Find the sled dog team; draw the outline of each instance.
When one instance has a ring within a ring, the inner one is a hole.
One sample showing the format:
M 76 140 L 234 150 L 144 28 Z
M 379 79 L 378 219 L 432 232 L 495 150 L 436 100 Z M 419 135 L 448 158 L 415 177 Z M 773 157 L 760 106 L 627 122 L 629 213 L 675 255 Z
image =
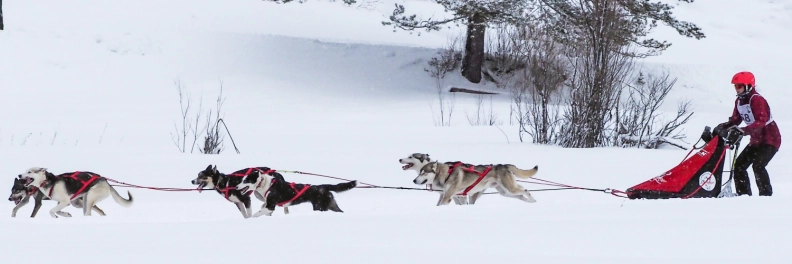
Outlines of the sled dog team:
M 236 206 L 244 218 L 257 217 L 264 215 L 271 216 L 277 206 L 283 207 L 285 215 L 289 213 L 288 207 L 308 202 L 312 204 L 314 211 L 327 211 L 342 212 L 334 197 L 333 192 L 339 193 L 355 188 L 358 181 L 350 181 L 345 183 L 312 185 L 289 182 L 278 172 L 268 167 L 254 167 L 242 169 L 226 174 L 219 171 L 216 166 L 210 165 L 196 175 L 198 176 L 190 182 L 199 190 L 211 189 Z M 415 170 L 418 174 L 413 183 L 426 186 L 441 193 L 437 205 L 447 205 L 453 200 L 457 205 L 474 204 L 487 189 L 495 188 L 501 195 L 531 203 L 537 202 L 528 191 L 516 182 L 516 178 L 527 179 L 538 173 L 538 166 L 525 170 L 511 164 L 474 165 L 461 162 L 444 162 L 432 161 L 428 154 L 415 153 L 399 160 L 403 170 Z M 48 212 L 53 217 L 71 217 L 70 213 L 61 211 L 70 205 L 83 209 L 83 216 L 90 216 L 92 211 L 104 216 L 105 212 L 96 205 L 111 195 L 115 202 L 125 207 L 132 206 L 133 200 L 131 193 L 127 192 L 128 199 L 124 198 L 108 183 L 107 179 L 95 173 L 87 171 L 68 172 L 57 175 L 44 168 L 34 167 L 14 178 L 11 194 L 9 200 L 16 204 L 12 212 L 12 218 L 33 197 L 35 203 L 31 217 L 35 217 L 44 200 L 56 201 L 57 205 Z M 251 194 L 264 203 L 259 211 L 252 214 L 251 205 Z

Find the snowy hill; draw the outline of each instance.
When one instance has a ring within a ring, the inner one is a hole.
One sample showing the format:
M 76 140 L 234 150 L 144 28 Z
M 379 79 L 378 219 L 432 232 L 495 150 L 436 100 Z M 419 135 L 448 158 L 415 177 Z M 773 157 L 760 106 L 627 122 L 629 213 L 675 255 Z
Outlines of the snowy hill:
M 0 32 L 0 156 L 4 163 L 0 171 L 8 180 L 36 165 L 57 172 L 89 170 L 119 181 L 145 186 L 191 188 L 190 181 L 210 163 L 225 173 L 255 165 L 340 177 L 383 186 L 420 187 L 412 183 L 415 173 L 401 170 L 397 160 L 415 152 L 430 153 L 433 158 L 478 163 L 511 163 L 523 168 L 539 166 L 538 178 L 582 187 L 624 189 L 651 178 L 678 164 L 688 151 L 605 148 L 569 149 L 518 142 L 517 128 L 509 124 L 509 96 L 494 96 L 493 108 L 502 126 L 470 126 L 465 116 L 475 114 L 475 96 L 458 95 L 452 127 L 437 127 L 433 122 L 437 96 L 434 81 L 424 70 L 427 60 L 459 30 L 412 34 L 381 25 L 396 1 L 371 2 L 370 6 L 346 7 L 336 1 L 280 4 L 259 1 L 166 0 L 4 1 L 5 30 Z M 538 203 L 530 204 L 496 195 L 486 195 L 474 206 L 436 206 L 437 193 L 382 189 L 356 189 L 335 195 L 344 213 L 314 212 L 308 204 L 293 206 L 288 216 L 278 209 L 272 217 L 243 219 L 235 207 L 214 192 L 171 192 L 118 187 L 123 196 L 128 189 L 135 198 L 135 205 L 125 209 L 109 199 L 98 204 L 108 216 L 83 217 L 73 206 L 65 209 L 75 217 L 51 219 L 48 212 L 56 203 L 46 200 L 35 218 L 29 218 L 33 203 L 22 208 L 16 218 L 0 217 L 0 234 L 8 263 L 80 263 L 209 262 L 438 263 L 523 262 L 542 263 L 688 263 L 710 261 L 721 263 L 786 263 L 792 255 L 783 245 L 790 234 L 792 191 L 790 156 L 783 146 L 768 167 L 775 192 L 773 197 L 740 197 L 725 199 L 626 200 L 605 193 L 576 190 L 533 192 Z M 675 44 L 661 56 L 648 59 L 643 67 L 667 70 L 679 80 L 664 109 L 673 111 L 677 99 L 693 99 L 696 115 L 685 127 L 691 146 L 704 125 L 714 126 L 730 115 L 735 94 L 729 80 L 736 71 L 751 70 L 757 75 L 758 90 L 767 97 L 784 138 L 788 136 L 789 112 L 792 95 L 786 88 L 792 53 L 787 47 L 792 37 L 792 1 L 700 0 L 676 8 L 678 18 L 699 24 L 708 38 L 701 40 L 684 39 L 669 29 L 661 28 L 654 34 Z M 236 154 L 229 138 L 221 155 L 180 153 L 171 138 L 181 121 L 176 81 L 197 105 L 202 97 L 204 111 L 212 108 L 223 84 L 224 120 L 241 154 Z M 426 1 L 408 1 L 404 4 L 427 14 L 441 14 L 443 8 Z M 333 179 L 286 173 L 287 180 L 314 184 L 339 182 Z M 444 84 L 483 88 L 452 75 Z M 9 201 L 0 205 L 9 217 L 14 204 Z M 253 199 L 254 213 L 262 203 Z M 546 186 L 523 184 L 535 190 Z

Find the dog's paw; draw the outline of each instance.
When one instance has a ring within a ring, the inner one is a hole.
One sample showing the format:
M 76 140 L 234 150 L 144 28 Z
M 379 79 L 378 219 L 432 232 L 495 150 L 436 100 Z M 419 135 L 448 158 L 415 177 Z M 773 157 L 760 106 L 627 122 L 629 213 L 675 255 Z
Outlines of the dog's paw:
M 57 212 L 58 215 L 65 217 L 72 217 L 72 215 L 70 213 L 66 212 Z

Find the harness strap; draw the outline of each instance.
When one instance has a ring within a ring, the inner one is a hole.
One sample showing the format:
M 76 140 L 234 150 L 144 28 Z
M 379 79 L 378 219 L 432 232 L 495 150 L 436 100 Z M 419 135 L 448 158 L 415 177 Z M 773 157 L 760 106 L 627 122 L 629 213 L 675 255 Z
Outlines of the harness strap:
M 248 168 L 248 169 L 245 173 L 239 174 L 241 173 L 237 173 L 229 174 L 229 176 L 238 176 L 243 177 L 249 175 L 254 169 L 258 169 L 256 168 L 250 167 L 252 168 Z
M 479 175 L 479 178 L 471 185 L 466 188 L 461 195 L 466 196 L 468 192 L 481 182 L 483 179 L 489 172 L 492 168 L 492 166 L 487 166 L 485 170 L 484 171 L 480 173 L 476 171 L 475 171 L 473 166 L 470 167 L 465 169 L 466 170 L 470 172 L 473 172 Z
M 34 194 L 38 191 L 40 190 L 36 187 L 34 187 L 30 189 L 27 193 L 28 196 L 32 196 Z
M 75 194 L 71 196 L 70 200 L 72 200 L 78 195 L 84 191 L 90 183 L 94 181 L 97 176 L 91 175 L 93 177 L 86 182 L 84 182 L 80 179 L 77 176 L 82 172 L 76 171 L 71 175 L 67 177 L 71 178 L 84 183 L 83 184 L 83 185 Z M 50 188 L 48 192 L 48 197 L 52 197 L 52 193 L 54 189 L 55 185 L 53 184 Z M 41 182 L 42 187 L 46 182 L 46 180 L 45 180 Z
M 219 191 L 224 194 L 225 199 L 229 200 L 230 202 L 229 196 L 230 198 L 230 190 L 237 190 L 237 187 L 230 187 L 228 186 Z M 252 190 L 248 192 L 243 194 L 243 195 L 247 196 L 251 196 L 249 195 L 252 194 L 253 191 Z
M 232 176 L 245 177 L 249 175 L 255 170 L 259 171 L 262 174 L 268 174 L 275 171 L 276 170 L 269 169 L 271 170 L 264 171 L 254 167 L 249 167 L 245 173 L 236 173 L 230 174 L 227 176 Z M 234 190 L 238 188 L 234 187 L 226 186 L 228 187 L 223 188 L 221 191 L 226 199 L 229 200 L 230 194 L 230 190 Z M 248 192 L 242 195 L 249 196 L 256 190 L 255 189 Z M 259 184 L 257 184 L 256 188 L 260 187 L 260 185 L 264 182 L 260 180 Z M 274 183 L 274 178 L 273 181 Z M 268 189 L 267 192 L 269 191 Z M 266 196 L 266 191 L 265 194 Z
M 462 162 L 458 162 L 450 166 L 450 167 L 447 174 L 445 181 L 443 183 L 447 182 L 451 175 L 452 175 L 452 171 L 456 168 L 463 164 Z
M 83 187 L 80 188 L 77 192 L 73 194 L 71 198 L 68 199 L 73 200 L 75 196 L 76 197 L 82 193 L 88 186 L 90 184 L 100 177 L 92 174 L 91 173 L 91 178 L 87 181 L 83 182 Z M 76 177 L 79 173 L 80 172 L 76 172 L 70 176 L 76 180 L 83 181 Z M 52 193 L 52 189 L 55 189 L 53 188 L 49 190 L 51 194 Z
M 297 192 L 295 196 L 288 200 L 284 202 L 278 203 L 277 206 L 282 206 L 291 202 L 295 200 L 299 197 L 304 194 L 304 193 L 310 186 L 309 184 L 305 184 L 305 185 L 302 189 L 298 191 L 297 190 L 293 181 L 290 185 L 295 191 L 297 191 Z

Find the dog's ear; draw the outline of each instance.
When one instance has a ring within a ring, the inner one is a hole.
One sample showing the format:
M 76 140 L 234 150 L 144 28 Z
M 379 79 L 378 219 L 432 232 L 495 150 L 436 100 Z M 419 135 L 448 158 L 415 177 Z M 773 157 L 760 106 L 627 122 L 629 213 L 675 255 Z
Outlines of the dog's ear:
M 212 165 L 211 164 L 207 166 L 205 170 L 209 171 L 212 170 Z
M 217 173 L 218 172 L 217 167 L 215 164 L 214 167 L 212 169 L 213 172 Z
M 47 170 L 47 168 L 39 168 L 37 172 L 46 172 Z

